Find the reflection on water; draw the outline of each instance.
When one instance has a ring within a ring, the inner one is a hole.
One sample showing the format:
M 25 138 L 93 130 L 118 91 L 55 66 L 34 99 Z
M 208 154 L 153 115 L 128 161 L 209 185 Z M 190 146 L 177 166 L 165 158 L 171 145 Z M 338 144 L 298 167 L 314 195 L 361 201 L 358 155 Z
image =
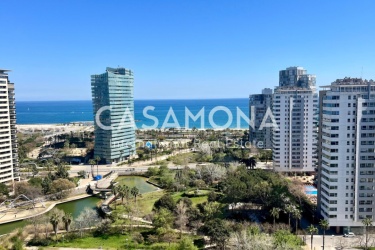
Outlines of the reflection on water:
M 121 176 L 116 179 L 116 182 L 119 182 L 120 186 L 124 184 L 130 187 L 131 188 L 135 186 L 139 189 L 140 193 L 145 193 L 154 191 L 158 190 L 158 188 L 146 182 L 147 179 L 143 177 L 137 176 Z
M 96 209 L 96 205 L 100 199 L 96 197 L 90 197 L 86 198 L 61 204 L 56 205 L 55 207 L 62 210 L 67 213 L 71 213 L 73 217 L 74 218 L 79 217 L 78 216 L 82 210 L 83 211 L 86 207 L 94 209 Z M 0 235 L 3 234 L 9 233 L 15 229 L 18 228 L 24 227 L 27 223 L 27 221 L 16 221 L 18 222 L 13 222 L 5 224 L 1 224 L 0 227 Z
M 90 197 L 86 198 L 57 205 L 55 207 L 62 210 L 67 213 L 72 213 L 73 218 L 77 218 L 81 212 L 86 208 L 96 209 L 97 204 L 100 199 L 96 197 Z M 121 184 L 125 184 L 131 188 L 135 186 L 140 190 L 140 193 L 145 193 L 149 192 L 156 191 L 158 188 L 146 182 L 146 178 L 137 176 L 121 176 L 115 180 Z M 8 233 L 12 231 L 17 228 L 22 228 L 28 223 L 25 221 L 16 221 L 18 222 L 13 222 L 5 224 L 0 224 L 0 235 Z

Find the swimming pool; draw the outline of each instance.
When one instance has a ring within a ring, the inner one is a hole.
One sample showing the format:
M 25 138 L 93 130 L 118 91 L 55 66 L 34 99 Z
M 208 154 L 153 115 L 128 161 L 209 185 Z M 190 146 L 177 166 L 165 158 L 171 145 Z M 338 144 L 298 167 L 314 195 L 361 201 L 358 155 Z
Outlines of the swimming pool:
M 317 189 L 313 186 L 305 186 L 305 193 L 308 195 L 317 195 Z

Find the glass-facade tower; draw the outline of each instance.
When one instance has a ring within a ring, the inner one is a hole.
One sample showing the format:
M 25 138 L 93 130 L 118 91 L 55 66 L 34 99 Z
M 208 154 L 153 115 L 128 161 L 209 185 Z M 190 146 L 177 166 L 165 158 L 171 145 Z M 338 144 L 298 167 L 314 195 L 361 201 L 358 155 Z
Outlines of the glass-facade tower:
M 111 163 L 119 162 L 125 160 L 135 153 L 135 134 L 134 111 L 134 99 L 133 90 L 134 78 L 131 70 L 123 68 L 113 68 L 107 67 L 105 73 L 91 76 L 91 81 L 93 105 L 95 133 L 95 138 L 94 157 L 100 156 L 102 162 Z

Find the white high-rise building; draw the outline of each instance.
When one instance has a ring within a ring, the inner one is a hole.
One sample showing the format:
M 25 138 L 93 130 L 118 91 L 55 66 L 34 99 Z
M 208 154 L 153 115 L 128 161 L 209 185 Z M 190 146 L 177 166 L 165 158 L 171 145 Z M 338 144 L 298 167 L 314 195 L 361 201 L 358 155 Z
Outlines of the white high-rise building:
M 366 217 L 374 218 L 375 214 L 375 101 L 375 82 L 359 79 L 346 78 L 337 80 L 328 86 L 323 86 L 324 90 L 320 92 L 319 138 L 318 189 L 318 208 L 322 216 L 328 220 L 330 226 L 336 226 L 338 232 L 341 227 L 345 232 L 353 230 L 349 227 L 362 227 L 362 220 Z
M 0 69 L 0 183 L 13 184 L 15 179 L 19 179 L 18 162 L 18 151 L 17 147 L 16 126 L 16 119 L 14 91 L 14 84 L 9 82 L 7 70 Z
M 291 67 L 284 70 L 280 71 L 279 87 L 275 87 L 272 103 L 272 109 L 275 120 L 278 126 L 278 129 L 273 128 L 273 162 L 275 171 L 284 172 L 314 172 L 317 162 L 317 123 L 318 97 L 315 86 L 316 79 L 315 75 L 307 75 L 305 70 L 301 67 Z

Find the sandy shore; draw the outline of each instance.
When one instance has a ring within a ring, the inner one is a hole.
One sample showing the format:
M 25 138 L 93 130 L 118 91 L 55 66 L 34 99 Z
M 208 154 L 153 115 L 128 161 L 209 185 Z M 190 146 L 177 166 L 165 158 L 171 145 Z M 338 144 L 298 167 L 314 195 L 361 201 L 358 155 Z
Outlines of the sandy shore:
M 31 132 L 32 130 L 37 131 L 37 130 L 42 131 L 71 132 L 69 131 L 93 129 L 94 128 L 92 124 L 88 125 L 87 123 L 82 123 L 76 122 L 78 123 L 62 124 L 17 124 L 17 129 L 21 131 L 29 131 Z M 163 128 L 165 129 L 157 128 L 137 128 L 137 130 L 149 131 L 153 130 L 157 130 L 161 129 L 162 131 L 166 131 L 170 129 L 171 128 Z M 197 128 L 198 131 L 205 130 L 209 130 L 222 131 L 226 129 L 212 128 Z M 176 128 L 173 130 L 178 131 L 192 131 L 192 128 Z M 247 128 L 229 128 L 230 131 L 237 130 L 242 130 L 240 131 L 248 130 Z
M 42 133 L 49 134 L 77 132 L 89 131 L 93 131 L 93 125 L 68 124 L 67 125 L 63 124 L 17 124 L 17 129 L 19 132 L 26 133 L 40 132 Z

